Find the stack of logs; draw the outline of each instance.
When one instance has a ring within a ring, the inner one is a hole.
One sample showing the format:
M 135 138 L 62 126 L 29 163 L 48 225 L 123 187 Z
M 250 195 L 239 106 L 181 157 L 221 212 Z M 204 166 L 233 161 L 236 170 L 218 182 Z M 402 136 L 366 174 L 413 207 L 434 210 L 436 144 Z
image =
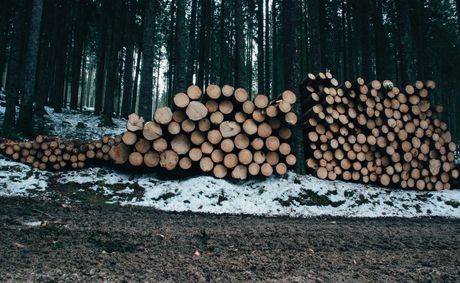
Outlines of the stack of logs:
M 431 81 L 424 82 L 418 81 L 413 85 L 408 85 L 401 89 L 397 88 L 389 81 L 374 80 L 367 85 L 361 77 L 352 82 L 348 81 L 338 88 L 338 82 L 329 72 L 316 75 L 308 74 L 301 87 L 302 114 L 306 138 L 307 167 L 316 173 L 319 178 L 333 180 L 338 179 L 396 187 L 438 190 L 451 188 L 451 181 L 458 178 L 459 172 L 454 165 L 455 152 L 456 146 L 445 124 L 435 115 L 443 111 L 443 106 L 431 106 L 428 95 L 435 87 L 435 83 Z
M 109 152 L 112 146 L 118 142 L 121 142 L 121 137 L 112 138 L 105 136 L 98 140 L 94 141 L 66 140 L 55 137 L 50 137 L 39 135 L 33 140 L 22 142 L 7 140 L 0 143 L 0 149 L 13 159 L 43 170 L 47 169 L 58 170 L 69 168 L 75 169 L 84 167 L 88 164 L 109 160 Z
M 276 101 L 271 104 L 267 96 L 260 94 L 251 99 L 249 93 L 243 88 L 236 89 L 228 85 L 221 87 L 210 83 L 203 94 L 199 87 L 192 85 L 183 93 L 176 94 L 173 99 L 174 105 L 173 109 L 166 107 L 158 108 L 155 112 L 152 121 L 146 121 L 135 113 L 128 116 L 127 131 L 122 134 L 122 143 L 116 143 L 109 152 L 110 158 L 117 164 L 129 164 L 133 166 L 155 167 L 160 166 L 170 171 L 178 167 L 184 170 L 196 170 L 207 173 L 211 173 L 218 178 L 230 177 L 243 180 L 250 176 L 269 176 L 273 174 L 284 175 L 288 168 L 296 164 L 296 157 L 291 151 L 292 128 L 297 122 L 297 116 L 291 109 L 296 100 L 296 95 L 291 91 L 284 91 Z

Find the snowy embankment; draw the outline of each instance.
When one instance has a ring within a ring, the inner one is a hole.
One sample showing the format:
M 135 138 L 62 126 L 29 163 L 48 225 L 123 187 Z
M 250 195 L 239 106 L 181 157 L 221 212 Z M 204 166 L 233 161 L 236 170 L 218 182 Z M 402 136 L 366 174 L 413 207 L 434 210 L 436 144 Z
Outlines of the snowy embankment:
M 263 180 L 239 182 L 217 179 L 207 176 L 196 177 L 179 180 L 164 179 L 159 173 L 143 174 L 131 174 L 108 168 L 90 168 L 78 171 L 62 172 L 46 172 L 33 169 L 26 165 L 8 160 L 0 155 L 0 196 L 15 196 L 51 198 L 73 201 L 85 201 L 89 199 L 125 205 L 149 206 L 168 211 L 185 211 L 215 213 L 248 214 L 275 216 L 307 217 L 324 215 L 354 217 L 371 217 L 394 216 L 399 217 L 442 216 L 460 218 L 460 190 L 452 190 L 440 192 L 427 192 L 391 190 L 370 186 L 338 181 L 333 182 L 321 180 L 311 176 L 300 176 L 290 172 L 285 178 L 273 177 Z M 47 109 L 49 113 L 49 134 L 70 138 L 95 139 L 104 134 L 114 135 L 123 131 L 125 121 L 116 118 L 114 128 L 100 127 L 98 118 L 89 113 L 83 114 L 66 110 L 62 113 L 52 113 L 52 109 Z M 3 119 L 4 108 L 0 106 L 0 119 Z
M 148 174 L 128 174 L 105 168 L 90 168 L 78 171 L 64 172 L 44 172 L 32 169 L 27 166 L 0 158 L 0 196 L 21 196 L 58 197 L 78 201 L 81 194 L 92 194 L 92 197 L 108 203 L 131 205 L 149 206 L 168 211 L 185 211 L 215 213 L 244 214 L 275 216 L 307 217 L 324 215 L 352 217 L 371 217 L 394 216 L 399 217 L 442 216 L 460 218 L 460 190 L 451 190 L 440 192 L 425 192 L 392 190 L 338 181 L 323 181 L 311 176 L 301 176 L 291 173 L 284 178 L 273 177 L 265 180 L 240 182 L 220 180 L 207 176 L 195 177 L 182 180 L 165 180 L 154 173 Z

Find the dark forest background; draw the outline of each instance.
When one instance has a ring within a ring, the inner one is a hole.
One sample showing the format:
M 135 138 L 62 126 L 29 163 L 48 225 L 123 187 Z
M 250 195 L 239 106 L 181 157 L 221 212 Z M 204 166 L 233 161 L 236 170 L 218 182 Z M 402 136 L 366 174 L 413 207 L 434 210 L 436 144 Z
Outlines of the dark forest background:
M 150 118 L 155 108 L 170 104 L 173 95 L 193 83 L 203 87 L 209 83 L 229 84 L 250 89 L 252 94 L 265 93 L 274 98 L 284 89 L 297 89 L 297 83 L 308 73 L 329 69 L 340 81 L 353 80 L 360 75 L 368 81 L 389 79 L 399 86 L 419 80 L 434 79 L 438 86 L 432 98 L 433 103 L 445 105 L 445 117 L 458 144 L 460 137 L 459 97 L 460 61 L 460 0 L 236 0 L 232 1 L 204 0 L 0 0 L 0 85 L 6 92 L 6 106 L 2 131 L 5 135 L 14 132 L 33 134 L 33 124 L 49 111 L 61 112 L 63 108 L 91 111 L 102 118 L 102 123 L 111 125 L 113 117 L 125 117 L 133 111 Z

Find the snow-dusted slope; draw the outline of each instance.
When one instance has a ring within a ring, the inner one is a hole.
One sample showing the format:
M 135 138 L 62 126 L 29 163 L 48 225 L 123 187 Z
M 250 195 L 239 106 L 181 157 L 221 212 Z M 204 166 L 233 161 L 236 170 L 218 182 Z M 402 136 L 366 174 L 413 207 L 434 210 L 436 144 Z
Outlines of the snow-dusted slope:
M 398 217 L 441 216 L 460 218 L 460 190 L 452 190 L 440 192 L 425 192 L 394 190 L 337 181 L 323 181 L 311 176 L 299 176 L 290 172 L 286 178 L 271 177 L 265 180 L 240 182 L 220 180 L 207 176 L 195 177 L 182 180 L 165 180 L 154 173 L 148 174 L 126 174 L 107 168 L 90 168 L 78 171 L 64 172 L 43 172 L 0 158 L 0 196 L 48 196 L 58 194 L 55 192 L 65 192 L 66 197 L 77 199 L 79 194 L 91 192 L 93 196 L 109 203 L 118 203 L 124 205 L 132 205 L 149 206 L 168 211 L 185 211 L 214 213 L 247 214 L 274 216 L 306 217 L 323 215 L 357 217 L 371 217 L 394 216 Z

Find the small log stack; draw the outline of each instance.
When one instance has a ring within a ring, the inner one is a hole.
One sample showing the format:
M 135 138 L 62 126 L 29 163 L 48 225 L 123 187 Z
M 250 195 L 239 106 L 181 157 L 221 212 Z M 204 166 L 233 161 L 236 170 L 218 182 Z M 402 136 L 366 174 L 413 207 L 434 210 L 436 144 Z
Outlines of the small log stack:
M 338 88 L 338 82 L 330 72 L 316 74 L 308 74 L 301 87 L 302 91 L 300 102 L 305 110 L 301 117 L 306 138 L 307 167 L 321 179 L 354 181 L 364 183 L 372 183 L 388 187 L 398 187 L 422 190 L 435 190 L 450 189 L 453 181 L 458 178 L 459 173 L 454 164 L 456 146 L 447 128 L 447 124 L 438 118 L 437 114 L 443 111 L 443 107 L 430 105 L 429 94 L 436 86 L 433 81 L 418 81 L 401 89 L 394 86 L 392 82 L 375 80 L 367 83 L 361 78 L 346 82 Z
M 121 137 L 112 138 L 107 136 L 102 137 L 100 140 L 92 141 L 70 140 L 66 140 L 55 137 L 50 137 L 39 135 L 34 140 L 22 142 L 7 140 L 0 143 L 0 149 L 14 160 L 24 163 L 43 170 L 55 170 L 84 168 L 88 164 L 111 160 L 110 159 L 109 153 L 113 145 L 121 142 Z
M 162 167 L 169 171 L 178 168 L 185 170 L 195 170 L 211 174 L 218 178 L 230 177 L 236 179 L 243 180 L 251 176 L 270 176 L 274 174 L 282 175 L 297 162 L 291 148 L 292 127 L 297 123 L 297 116 L 291 109 L 296 100 L 296 94 L 290 91 L 284 91 L 277 100 L 271 103 L 268 97 L 262 94 L 256 95 L 252 101 L 248 92 L 242 88 L 235 89 L 229 85 L 221 87 L 211 84 L 203 91 L 195 85 L 190 86 L 186 92 L 176 94 L 173 99 L 174 107 L 157 108 L 151 121 L 147 121 L 135 114 L 129 115 L 126 130 L 122 135 L 122 142 L 112 147 L 110 157 L 117 164 L 129 163 L 131 166 Z

